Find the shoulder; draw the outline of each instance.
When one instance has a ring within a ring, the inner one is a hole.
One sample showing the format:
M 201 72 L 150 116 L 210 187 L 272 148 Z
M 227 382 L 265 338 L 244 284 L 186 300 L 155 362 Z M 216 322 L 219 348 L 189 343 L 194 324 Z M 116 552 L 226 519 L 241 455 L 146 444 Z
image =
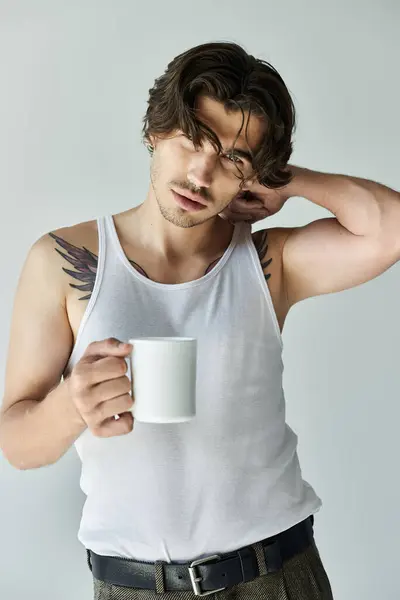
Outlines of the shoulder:
M 268 281 L 271 276 L 270 288 L 277 289 L 284 285 L 283 266 L 283 248 L 288 237 L 294 228 L 288 227 L 272 227 L 258 230 L 252 233 L 253 242 L 265 276 Z
M 36 239 L 29 249 L 25 261 L 23 271 L 34 271 L 40 280 L 50 282 L 54 290 L 65 291 L 65 279 L 62 275 L 62 267 L 66 266 L 65 258 L 68 257 L 72 260 L 79 253 L 86 253 L 95 257 L 98 251 L 98 244 L 97 221 L 91 221 L 83 222 L 46 232 Z
M 61 258 L 60 252 L 72 252 L 86 249 L 93 254 L 97 254 L 98 250 L 98 240 L 97 223 L 95 219 L 91 221 L 83 222 L 55 229 L 47 232 L 40 236 L 31 246 L 28 256 L 30 260 L 40 261 L 47 264 L 49 268 L 53 265 L 59 266 Z
M 252 232 L 252 238 L 259 256 L 262 261 L 266 258 L 267 254 L 274 255 L 275 258 L 282 257 L 283 248 L 287 238 L 295 228 L 291 227 L 272 227 L 270 228 L 265 228 Z
M 66 244 L 73 245 L 80 248 L 85 247 L 91 250 L 92 252 L 97 253 L 98 249 L 98 241 L 97 220 L 91 220 L 56 229 L 48 232 L 42 238 L 42 243 L 50 246 L 54 248 L 54 244 L 60 244 L 60 242 L 65 242 Z
M 48 231 L 44 233 L 34 241 L 30 249 L 30 254 L 44 256 L 52 250 L 57 240 L 65 240 L 66 242 L 80 246 L 98 246 L 97 220 L 86 221 Z

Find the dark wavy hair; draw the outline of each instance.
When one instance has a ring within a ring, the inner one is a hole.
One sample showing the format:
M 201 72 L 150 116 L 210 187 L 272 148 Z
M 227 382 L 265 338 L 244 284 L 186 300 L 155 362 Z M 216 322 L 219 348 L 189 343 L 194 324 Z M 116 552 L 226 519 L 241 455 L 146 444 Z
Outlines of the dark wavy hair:
M 201 94 L 222 102 L 227 110 L 237 110 L 242 112 L 243 120 L 235 142 L 243 129 L 245 118 L 245 111 L 265 119 L 267 130 L 262 142 L 252 155 L 252 167 L 259 182 L 269 188 L 278 188 L 290 182 L 292 174 L 286 167 L 292 152 L 292 135 L 295 129 L 295 108 L 289 92 L 282 78 L 274 67 L 267 62 L 249 55 L 243 48 L 235 43 L 223 42 L 213 42 L 196 46 L 177 56 L 168 65 L 164 74 L 155 80 L 154 86 L 149 90 L 148 106 L 143 122 L 143 141 L 152 154 L 152 148 L 149 136 L 169 134 L 179 129 L 192 140 L 198 150 L 204 138 L 208 138 L 219 153 L 222 151 L 220 142 L 213 131 L 197 119 L 195 111 L 196 98 Z

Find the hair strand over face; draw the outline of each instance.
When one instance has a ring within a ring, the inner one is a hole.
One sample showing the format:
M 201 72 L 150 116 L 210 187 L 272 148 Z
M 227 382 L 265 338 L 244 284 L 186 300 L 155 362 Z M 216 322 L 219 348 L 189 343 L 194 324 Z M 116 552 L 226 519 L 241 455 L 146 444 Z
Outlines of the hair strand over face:
M 292 175 L 286 168 L 293 150 L 292 139 L 296 124 L 294 103 L 282 78 L 274 67 L 267 62 L 249 55 L 242 47 L 234 43 L 224 42 L 211 42 L 194 47 L 174 58 L 168 65 L 164 74 L 157 79 L 149 92 L 148 107 L 144 118 L 143 133 L 144 142 L 151 149 L 150 137 L 164 136 L 180 130 L 191 139 L 198 150 L 203 140 L 208 139 L 219 153 L 223 150 L 214 132 L 203 123 L 196 118 L 196 100 L 202 94 L 222 103 L 227 111 L 241 111 L 243 119 L 235 144 L 243 129 L 247 111 L 246 136 L 251 114 L 262 118 L 266 126 L 266 132 L 261 142 L 252 155 L 252 164 L 255 175 L 260 183 L 270 188 L 278 188 L 290 182 Z

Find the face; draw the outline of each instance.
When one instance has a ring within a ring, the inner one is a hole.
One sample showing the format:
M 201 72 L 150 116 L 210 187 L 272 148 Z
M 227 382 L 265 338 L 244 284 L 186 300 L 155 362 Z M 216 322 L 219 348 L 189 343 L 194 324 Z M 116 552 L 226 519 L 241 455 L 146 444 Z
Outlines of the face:
M 162 138 L 152 139 L 154 150 L 151 168 L 151 179 L 154 195 L 164 219 L 180 227 L 193 227 L 214 218 L 227 207 L 240 191 L 242 180 L 240 170 L 247 179 L 253 175 L 250 150 L 254 152 L 265 134 L 265 126 L 259 118 L 252 115 L 248 121 L 248 114 L 244 113 L 244 125 L 240 137 L 236 140 L 243 118 L 241 111 L 227 112 L 221 103 L 207 97 L 199 97 L 196 107 L 196 118 L 207 125 L 217 136 L 224 150 L 219 154 L 207 138 L 197 152 L 192 142 L 180 130 Z

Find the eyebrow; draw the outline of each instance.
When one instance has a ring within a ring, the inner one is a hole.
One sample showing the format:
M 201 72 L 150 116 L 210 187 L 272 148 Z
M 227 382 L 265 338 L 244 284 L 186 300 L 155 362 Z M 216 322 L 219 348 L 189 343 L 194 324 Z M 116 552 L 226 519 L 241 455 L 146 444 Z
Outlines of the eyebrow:
M 248 151 L 241 148 L 232 147 L 227 149 L 223 149 L 223 153 L 228 155 L 233 153 L 234 154 L 246 160 L 247 160 L 251 165 L 253 161 L 253 157 L 252 154 Z M 217 135 L 213 130 L 211 130 L 215 136 L 219 139 Z M 207 127 L 210 129 L 212 128 Z M 222 148 L 222 143 L 221 146 Z

